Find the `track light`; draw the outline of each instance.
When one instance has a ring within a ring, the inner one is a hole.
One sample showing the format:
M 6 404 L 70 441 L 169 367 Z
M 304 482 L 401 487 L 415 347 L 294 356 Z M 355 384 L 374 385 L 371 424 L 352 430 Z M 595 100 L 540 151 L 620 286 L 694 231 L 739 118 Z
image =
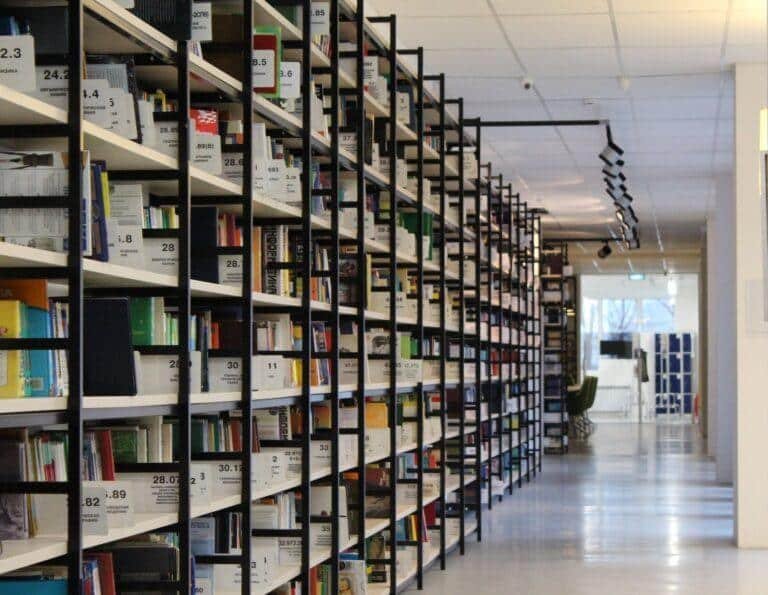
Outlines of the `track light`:
M 620 208 L 624 209 L 631 208 L 633 202 L 633 197 L 625 193 L 618 197 L 611 193 L 609 193 L 615 205 Z
M 612 166 L 616 164 L 624 165 L 624 163 L 621 159 L 625 151 L 619 146 L 613 142 L 610 126 L 606 126 L 607 138 L 607 145 L 599 155 L 600 159 L 605 162 L 607 166 Z
M 608 243 L 606 241 L 603 246 L 598 250 L 597 255 L 599 258 L 604 259 L 611 255 L 612 251 L 612 250 Z
M 625 164 L 623 160 L 618 160 L 615 164 L 607 165 L 601 170 L 604 175 L 614 179 L 618 179 L 622 174 L 623 176 L 621 169 Z
M 624 183 L 626 179 L 623 173 L 620 173 L 618 177 L 614 180 L 610 179 L 612 178 L 605 177 L 604 180 L 609 190 L 616 191 L 623 193 L 627 191 L 627 187 Z

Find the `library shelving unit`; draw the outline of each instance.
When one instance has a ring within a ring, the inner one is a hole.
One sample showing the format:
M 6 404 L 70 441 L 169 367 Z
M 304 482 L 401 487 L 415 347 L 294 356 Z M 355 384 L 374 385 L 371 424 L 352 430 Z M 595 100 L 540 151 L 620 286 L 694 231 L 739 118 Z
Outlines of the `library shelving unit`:
M 693 378 L 695 361 L 694 346 L 694 335 L 690 333 L 655 333 L 654 338 L 654 374 L 655 396 L 655 412 L 657 416 L 665 415 L 679 417 L 692 414 L 694 406 L 694 393 Z
M 137 2 L 131 11 L 112 0 L 71 0 L 51 17 L 66 23 L 56 55 L 39 51 L 36 64 L 60 73 L 59 103 L 0 84 L 0 138 L 15 156 L 66 153 L 59 171 L 66 181 L 47 193 L 3 184 L 0 217 L 41 212 L 66 223 L 59 252 L 0 240 L 0 284 L 43 280 L 43 302 L 55 319 L 44 333 L 0 338 L 5 363 L 46 351 L 59 396 L 25 396 L 28 386 L 0 400 L 0 446 L 13 463 L 0 477 L 0 498 L 22 507 L 15 533 L 0 525 L 0 584 L 30 569 L 53 568 L 69 593 L 79 593 L 104 555 L 112 555 L 117 592 L 291 593 L 291 585 L 340 593 L 342 581 L 366 580 L 368 593 L 397 593 L 413 581 L 421 588 L 425 570 L 482 535 L 482 509 L 541 469 L 541 336 L 539 300 L 540 220 L 481 158 L 480 126 L 464 116 L 463 100 L 446 98 L 444 75 L 426 76 L 423 51 L 397 48 L 397 17 L 366 17 L 363 3 L 253 0 L 212 4 L 206 19 L 191 2 Z M 149 120 L 136 121 L 135 141 L 118 132 L 122 126 L 94 122 L 94 84 L 74 75 L 95 64 L 122 64 L 133 93 L 150 96 Z M 220 117 L 224 170 L 214 174 L 200 155 L 199 113 Z M 138 189 L 143 217 L 132 231 L 118 221 L 118 187 Z M 3 7 L 2 14 L 36 20 L 34 3 L 19 0 Z M 27 460 L 41 444 L 62 446 L 39 470 Z M 141 137 L 156 126 L 164 141 L 162 149 Z M 102 212 L 82 208 L 107 188 L 112 200 L 101 194 Z M 164 212 L 162 225 L 147 224 L 146 212 Z M 98 226 L 102 259 L 88 236 Z M 139 555 L 144 573 L 125 560 Z
M 543 315 L 543 389 L 544 409 L 543 413 L 544 445 L 545 452 L 566 454 L 568 448 L 568 420 L 566 407 L 567 389 L 566 363 L 567 357 L 567 332 L 565 269 L 567 265 L 567 243 L 559 241 L 544 241 L 541 265 L 541 291 L 544 314 Z
M 565 327 L 565 367 L 566 377 L 577 382 L 580 376 L 579 371 L 579 342 L 578 335 L 579 321 L 578 298 L 578 277 L 573 273 L 572 266 L 565 266 L 564 271 L 565 301 L 565 314 L 566 318 Z

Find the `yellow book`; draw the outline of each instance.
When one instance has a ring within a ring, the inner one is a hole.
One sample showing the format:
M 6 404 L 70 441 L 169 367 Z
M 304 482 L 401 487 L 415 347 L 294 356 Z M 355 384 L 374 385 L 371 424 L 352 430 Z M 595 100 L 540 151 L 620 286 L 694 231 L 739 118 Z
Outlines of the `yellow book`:
M 376 401 L 371 401 L 365 403 L 365 420 L 366 428 L 388 428 L 388 408 L 387 403 Z
M 4 351 L 0 350 L 0 398 L 15 398 L 24 397 L 26 393 L 26 378 L 25 352 L 20 350 L 10 350 Z M 23 337 L 24 304 L 17 300 L 0 300 L 0 338 L 11 339 Z
M 108 174 L 106 171 L 102 171 L 101 174 L 102 191 L 104 206 L 104 217 L 111 217 L 111 202 L 110 195 Z

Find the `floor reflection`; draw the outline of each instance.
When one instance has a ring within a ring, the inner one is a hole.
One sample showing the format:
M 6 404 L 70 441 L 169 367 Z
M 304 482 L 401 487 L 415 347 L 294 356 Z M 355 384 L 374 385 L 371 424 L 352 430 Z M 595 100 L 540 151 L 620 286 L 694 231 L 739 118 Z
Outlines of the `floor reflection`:
M 450 556 L 447 572 L 431 571 L 425 576 L 425 592 L 447 594 L 488 593 L 519 593 L 527 595 L 573 595 L 691 593 L 710 595 L 768 595 L 768 552 L 738 551 L 732 543 L 732 489 L 715 483 L 714 463 L 707 457 L 696 427 L 682 424 L 652 425 L 600 423 L 588 442 L 572 444 L 571 453 L 565 457 L 546 456 L 542 475 L 499 505 L 485 519 L 484 542 L 469 544 L 466 557 Z

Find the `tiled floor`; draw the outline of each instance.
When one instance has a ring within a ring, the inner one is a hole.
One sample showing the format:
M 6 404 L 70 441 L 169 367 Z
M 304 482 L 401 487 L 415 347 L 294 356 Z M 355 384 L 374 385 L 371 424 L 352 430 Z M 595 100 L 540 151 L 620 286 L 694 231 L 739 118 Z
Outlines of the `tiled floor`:
M 483 543 L 471 543 L 464 558 L 455 553 L 448 558 L 448 571 L 431 570 L 425 575 L 424 592 L 429 594 L 620 595 L 676 593 L 704 595 L 768 595 L 768 551 L 738 551 L 732 541 L 732 489 L 714 483 L 714 463 L 703 454 L 703 446 L 695 428 L 685 425 L 665 425 L 601 424 L 586 446 L 575 446 L 567 457 L 546 456 L 544 472 L 536 480 L 494 508 L 491 516 L 485 516 Z

